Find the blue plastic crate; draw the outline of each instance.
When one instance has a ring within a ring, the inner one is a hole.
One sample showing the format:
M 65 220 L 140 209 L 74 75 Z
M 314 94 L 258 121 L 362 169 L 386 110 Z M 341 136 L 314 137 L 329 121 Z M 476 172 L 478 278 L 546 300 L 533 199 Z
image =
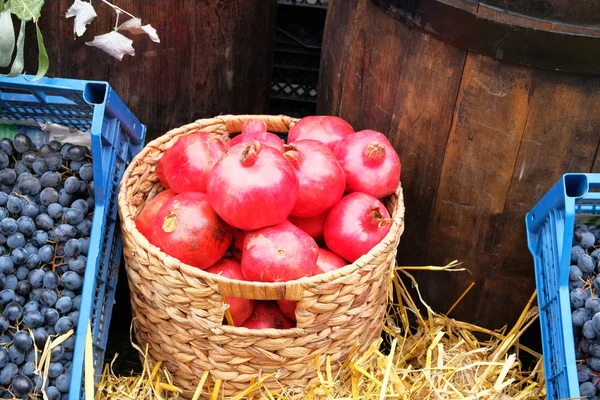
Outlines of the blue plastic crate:
M 146 128 L 130 111 L 106 82 L 48 78 L 33 82 L 30 75 L 14 78 L 0 77 L 0 120 L 18 121 L 33 120 L 44 123 L 52 122 L 84 131 L 91 130 L 91 149 L 93 160 L 95 204 L 84 283 L 72 365 L 72 372 L 69 400 L 84 398 L 83 386 L 84 380 L 83 368 L 87 326 L 91 323 L 93 339 L 94 367 L 96 381 L 102 372 L 108 333 L 122 251 L 121 234 L 118 221 L 117 195 L 119 182 L 130 160 L 143 148 Z
M 574 343 L 569 290 L 569 273 L 573 235 L 576 214 L 585 213 L 600 214 L 600 174 L 565 174 L 560 181 L 556 183 L 526 216 L 526 222 L 528 245 L 534 259 L 538 302 L 540 314 L 544 362 L 544 369 L 548 400 L 575 398 L 580 397 Z

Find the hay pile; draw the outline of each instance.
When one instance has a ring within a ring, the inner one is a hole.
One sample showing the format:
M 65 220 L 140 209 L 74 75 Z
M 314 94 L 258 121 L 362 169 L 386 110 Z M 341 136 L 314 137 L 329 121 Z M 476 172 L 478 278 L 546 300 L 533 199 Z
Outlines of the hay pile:
M 284 387 L 278 394 L 267 389 L 260 383 L 273 376 L 265 376 L 232 399 L 254 398 L 295 400 L 306 399 L 464 399 L 539 399 L 545 397 L 542 356 L 519 343 L 519 338 L 530 325 L 536 322 L 538 313 L 534 305 L 534 293 L 515 326 L 509 331 L 493 331 L 451 319 L 446 315 L 434 313 L 423 301 L 426 315 L 421 313 L 400 276 L 404 276 L 411 282 L 418 293 L 418 286 L 409 271 L 417 269 L 445 271 L 462 271 L 459 264 L 454 262 L 444 267 L 398 267 L 394 281 L 395 298 L 391 299 L 382 338 L 361 356 L 351 355 L 337 373 L 332 374 L 330 358 L 314 360 L 319 370 L 319 384 L 300 395 L 287 394 Z M 95 399 L 177 399 L 183 392 L 173 385 L 171 375 L 162 365 L 149 359 L 148 353 L 135 345 L 145 363 L 143 373 L 137 376 L 116 376 L 107 363 Z M 226 399 L 220 394 L 221 383 L 218 379 L 212 388 L 206 384 L 209 372 L 205 371 L 195 393 L 185 393 L 195 400 L 209 396 L 211 400 Z M 518 360 L 523 351 L 536 361 L 531 371 Z M 446 314 L 450 313 L 463 295 Z

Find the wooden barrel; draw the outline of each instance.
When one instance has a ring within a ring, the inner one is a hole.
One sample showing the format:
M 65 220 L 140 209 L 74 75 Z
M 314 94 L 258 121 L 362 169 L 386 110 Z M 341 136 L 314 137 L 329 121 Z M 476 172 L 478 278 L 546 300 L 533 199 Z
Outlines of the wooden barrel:
M 403 185 L 406 189 L 406 231 L 399 246 L 400 265 L 439 265 L 459 258 L 471 273 L 420 273 L 418 278 L 424 299 L 438 312 L 445 312 L 473 281 L 476 285 L 453 312 L 452 316 L 494 328 L 513 323 L 535 289 L 533 261 L 526 245 L 524 215 L 565 172 L 600 172 L 600 27 L 600 3 L 592 1 L 476 0 L 415 1 L 385 0 L 331 0 L 328 12 L 321 63 L 318 113 L 341 115 L 357 129 L 376 129 L 386 134 L 401 156 Z
M 275 26 L 276 0 L 270 0 L 258 7 L 254 0 L 225 0 L 203 1 L 180 0 L 168 5 L 164 1 L 152 0 L 141 1 L 121 0 L 115 4 L 156 28 L 161 42 L 156 44 L 145 38 L 129 35 L 134 41 L 135 56 L 125 56 L 121 62 L 96 48 L 85 45 L 97 35 L 109 32 L 115 25 L 115 11 L 101 2 L 93 2 L 97 16 L 83 36 L 74 40 L 73 18 L 67 19 L 65 15 L 73 0 L 47 1 L 43 6 L 40 22 L 50 61 L 49 76 L 65 78 L 95 79 L 108 81 L 137 117 L 148 126 L 147 141 L 154 139 L 168 130 L 197 119 L 223 114 L 267 113 L 272 71 L 272 43 Z M 33 74 L 37 69 L 37 49 L 34 28 L 26 40 L 26 71 Z M 121 15 L 120 22 L 129 17 Z

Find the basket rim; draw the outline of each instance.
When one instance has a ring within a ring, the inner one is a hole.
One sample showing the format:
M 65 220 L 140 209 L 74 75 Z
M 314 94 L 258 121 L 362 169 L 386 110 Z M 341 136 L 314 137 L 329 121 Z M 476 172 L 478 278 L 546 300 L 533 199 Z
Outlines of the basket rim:
M 183 274 L 209 282 L 226 283 L 243 282 L 247 285 L 263 288 L 269 287 L 283 289 L 290 287 L 310 288 L 322 283 L 326 283 L 344 276 L 351 275 L 365 265 L 369 263 L 382 253 L 401 236 L 404 230 L 405 207 L 402 185 L 401 181 L 393 194 L 397 197 L 395 208 L 390 211 L 392 222 L 390 229 L 383 239 L 368 252 L 353 262 L 335 270 L 320 274 L 283 282 L 266 282 L 244 281 L 233 279 L 209 272 L 185 263 L 163 251 L 158 247 L 149 242 L 147 238 L 139 232 L 130 209 L 132 203 L 126 199 L 126 185 L 134 168 L 142 163 L 151 150 L 160 150 L 161 145 L 170 142 L 175 137 L 185 135 L 195 131 L 203 131 L 203 127 L 220 124 L 227 128 L 231 126 L 233 120 L 259 119 L 266 123 L 274 119 L 279 119 L 290 128 L 300 119 L 282 115 L 255 114 L 237 115 L 228 114 L 212 118 L 200 119 L 171 130 L 151 141 L 133 158 L 125 171 L 119 186 L 118 207 L 122 225 L 129 221 L 131 226 L 130 233 L 135 239 L 136 246 L 162 260 L 165 268 L 174 269 L 179 269 Z M 226 130 L 228 135 L 236 132 Z

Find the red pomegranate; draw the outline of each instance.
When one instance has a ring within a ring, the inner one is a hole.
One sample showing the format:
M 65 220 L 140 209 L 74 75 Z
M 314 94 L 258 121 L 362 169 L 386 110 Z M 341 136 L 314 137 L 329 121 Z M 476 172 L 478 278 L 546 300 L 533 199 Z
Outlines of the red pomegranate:
M 327 145 L 333 151 L 337 143 L 346 135 L 355 132 L 350 124 L 341 118 L 334 116 L 308 116 L 299 120 L 290 130 L 288 134 L 288 143 L 293 143 L 299 140 L 310 139 L 319 141 Z

